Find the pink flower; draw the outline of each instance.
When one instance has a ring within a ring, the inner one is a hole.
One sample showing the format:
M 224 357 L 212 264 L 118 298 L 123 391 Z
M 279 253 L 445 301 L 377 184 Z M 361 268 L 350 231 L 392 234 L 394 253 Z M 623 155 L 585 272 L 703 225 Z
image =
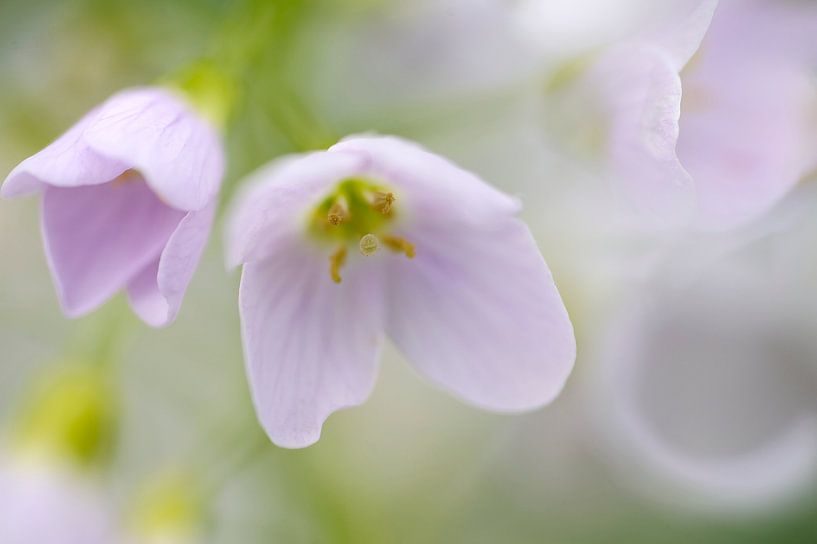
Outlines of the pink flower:
M 1 194 L 10 197 L 42 192 L 42 224 L 46 253 L 63 311 L 72 318 L 92 311 L 121 289 L 126 289 L 132 308 L 146 323 L 157 327 L 173 322 L 204 247 L 212 225 L 216 199 L 224 169 L 224 160 L 220 139 L 214 128 L 174 94 L 160 88 L 140 88 L 121 91 L 90 112 L 51 145 L 16 166 L 3 184 Z
M 764 0 L 730 1 L 704 0 L 679 25 L 664 32 L 647 35 L 614 48 L 596 65 L 592 81 L 602 89 L 609 118 L 609 153 L 622 190 L 639 209 L 664 219 L 682 219 L 704 229 L 727 229 L 756 218 L 774 205 L 817 163 L 814 110 L 815 90 L 809 79 L 817 58 L 817 11 L 811 5 Z
M 287 447 L 303 447 L 318 441 L 323 421 L 335 410 L 363 403 L 374 385 L 379 349 L 385 334 L 421 374 L 473 405 L 503 413 L 533 409 L 552 401 L 562 389 L 575 360 L 575 342 L 569 318 L 549 271 L 527 227 L 516 216 L 519 203 L 442 158 L 398 138 L 358 136 L 344 140 L 327 151 L 290 158 L 266 166 L 251 177 L 252 183 L 236 205 L 228 233 L 228 262 L 244 265 L 240 291 L 240 314 L 249 381 L 260 420 L 274 443 Z

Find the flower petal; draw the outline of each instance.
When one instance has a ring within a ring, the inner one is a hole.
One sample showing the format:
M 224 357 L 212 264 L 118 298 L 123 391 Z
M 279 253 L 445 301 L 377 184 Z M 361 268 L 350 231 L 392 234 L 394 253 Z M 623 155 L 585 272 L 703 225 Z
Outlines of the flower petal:
M 400 208 L 412 214 L 422 221 L 432 221 L 438 223 L 475 224 L 516 213 L 520 207 L 518 201 L 491 187 L 476 176 L 445 159 L 424 149 L 418 145 L 396 137 L 388 136 L 351 136 L 330 148 L 329 153 L 352 153 L 365 158 L 366 164 L 363 174 L 394 184 L 406 194 L 398 194 L 398 199 L 407 203 Z
M 376 365 L 382 334 L 383 307 L 380 271 L 369 262 L 363 263 L 352 261 L 344 269 L 343 282 L 337 285 L 330 280 L 326 256 L 310 252 L 310 248 L 291 247 L 274 257 L 262 262 L 252 262 L 244 266 L 240 291 L 240 306 L 242 333 L 247 369 L 254 402 L 259 419 L 273 442 L 282 447 L 296 448 L 308 446 L 319 439 L 323 422 L 331 413 L 342 408 L 361 404 L 368 397 L 376 378 Z
M 672 64 L 674 71 L 680 72 L 683 68 L 697 52 L 709 28 L 716 10 L 719 5 L 719 0 L 700 0 L 688 15 L 680 15 L 680 23 L 664 29 L 659 33 L 651 37 L 650 41 L 666 52 Z
M 131 279 L 127 286 L 128 300 L 134 312 L 146 323 L 154 327 L 160 327 L 168 323 L 169 307 L 167 301 L 159 291 L 157 280 L 159 265 L 159 258 L 157 258 Z
M 576 346 L 571 323 L 547 266 L 542 258 L 530 233 L 522 222 L 514 218 L 507 218 L 481 229 L 463 229 L 443 234 L 436 228 L 421 227 L 404 234 L 416 245 L 416 257 L 412 260 L 393 255 L 389 269 L 387 334 L 420 372 L 472 404 L 496 411 L 519 411 L 533 409 L 552 401 L 562 389 L 574 363 Z
M 181 99 L 170 92 L 160 88 L 139 88 L 123 91 L 113 96 L 103 105 L 99 114 L 85 131 L 84 138 L 88 146 L 99 155 L 124 164 L 140 172 L 151 187 L 166 202 L 172 206 L 185 211 L 200 210 L 209 205 L 218 192 L 224 169 L 224 158 L 219 136 L 214 128 Z
M 243 189 L 234 199 L 226 232 L 227 260 L 229 268 L 245 262 L 265 259 L 296 235 L 298 229 L 304 228 L 303 217 L 310 207 L 316 205 L 324 192 L 328 192 L 333 184 L 345 178 L 361 173 L 365 163 L 363 159 L 350 154 L 330 154 L 323 151 L 301 155 L 293 155 L 270 163 L 249 176 L 242 184 Z
M 164 205 L 153 193 L 142 180 L 135 176 L 123 182 L 73 188 L 47 187 L 44 193 L 42 222 L 47 257 L 64 313 L 70 316 L 78 316 L 93 310 L 120 289 L 139 272 L 158 257 L 184 213 Z
M 163 327 L 173 322 L 181 306 L 184 295 L 196 269 L 209 237 L 215 213 L 215 202 L 203 210 L 196 212 L 189 212 L 180 222 L 168 241 L 160 259 L 157 259 L 131 280 L 128 286 L 129 301 L 135 312 L 148 324 L 155 327 Z
M 72 187 L 105 183 L 115 178 L 128 168 L 123 162 L 104 157 L 87 147 L 83 139 L 84 133 L 99 115 L 100 107 L 90 112 L 55 141 L 36 154 L 28 158 L 15 167 L 5 180 L 0 193 L 4 197 L 23 196 L 39 192 L 44 184 L 62 187 Z
M 678 159 L 675 149 L 678 138 L 681 109 L 681 80 L 669 57 L 657 49 L 639 45 L 619 47 L 609 53 L 600 63 L 592 80 L 603 89 L 610 122 L 610 159 L 617 183 L 627 201 L 632 203 L 637 210 L 659 223 L 672 226 L 682 224 L 689 220 L 694 206 L 694 190 L 692 180 Z
M 757 3 L 732 4 L 733 10 L 720 12 L 713 22 L 698 58 L 683 74 L 684 96 L 678 150 L 679 157 L 696 182 L 700 204 L 697 225 L 705 229 L 728 229 L 755 218 L 774 206 L 816 163 L 814 150 L 817 146 L 813 121 L 807 113 L 814 108 L 815 96 L 808 65 L 791 52 L 790 45 L 775 27 L 773 14 L 751 8 Z M 812 33 L 817 37 L 817 19 L 812 18 Z M 752 36 L 751 44 L 746 44 L 746 35 Z

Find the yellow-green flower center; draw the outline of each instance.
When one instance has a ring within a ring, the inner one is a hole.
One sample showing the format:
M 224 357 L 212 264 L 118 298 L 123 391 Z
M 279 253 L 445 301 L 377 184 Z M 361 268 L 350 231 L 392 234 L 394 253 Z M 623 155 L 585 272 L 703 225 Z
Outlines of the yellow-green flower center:
M 15 443 L 24 451 L 32 453 L 58 456 L 81 465 L 87 465 L 103 459 L 110 451 L 115 429 L 116 411 L 109 384 L 93 370 L 81 367 L 56 373 L 43 379 L 31 396 L 21 415 L 15 435 Z
M 404 239 L 390 234 L 398 214 L 397 205 L 398 197 L 386 186 L 373 181 L 357 178 L 350 178 L 341 181 L 329 195 L 325 196 L 311 214 L 308 227 L 310 234 L 319 240 L 333 245 L 337 248 L 330 258 L 330 277 L 337 283 L 341 282 L 340 270 L 345 263 L 349 246 L 356 246 L 360 253 L 367 257 L 375 254 L 381 246 L 404 254 L 409 258 L 413 258 L 415 253 L 414 245 Z

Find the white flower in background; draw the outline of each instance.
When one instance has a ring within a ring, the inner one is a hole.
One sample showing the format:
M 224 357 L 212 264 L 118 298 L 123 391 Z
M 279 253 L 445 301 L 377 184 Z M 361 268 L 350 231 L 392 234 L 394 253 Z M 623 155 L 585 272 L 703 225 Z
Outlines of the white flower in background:
M 598 47 L 623 38 L 640 24 L 656 16 L 655 11 L 667 8 L 666 2 L 656 2 L 648 0 L 616 0 L 615 9 L 610 9 L 609 0 L 505 0 L 506 7 L 510 10 L 511 20 L 515 29 L 524 40 L 547 56 L 558 56 L 562 57 L 578 54 L 590 48 Z
M 604 138 L 614 176 L 622 193 L 639 210 L 662 221 L 687 223 L 702 229 L 728 229 L 754 219 L 770 209 L 817 164 L 814 71 L 817 61 L 817 9 L 814 4 L 765 0 L 727 1 L 703 0 L 681 21 L 659 32 L 647 33 L 608 50 L 591 70 L 586 83 L 601 99 L 607 125 Z
M 599 428 L 611 447 L 625 481 L 656 500 L 713 513 L 755 512 L 784 504 L 812 486 L 817 476 L 817 406 L 814 402 L 816 343 L 813 333 L 815 318 L 800 294 L 791 291 L 791 279 L 799 273 L 789 268 L 790 256 L 784 249 L 788 227 L 781 233 L 773 233 L 753 241 L 735 241 L 731 254 L 715 257 L 720 252 L 690 251 L 666 265 L 662 280 L 638 287 L 639 299 L 611 316 L 606 338 L 598 347 L 597 389 L 593 390 Z M 709 259 L 696 273 L 681 261 Z
M 69 467 L 31 457 L 3 455 L 0 459 L 0 541 L 4 544 L 110 544 L 115 541 L 113 517 L 103 493 L 95 481 Z
M 388 336 L 419 372 L 473 405 L 504 412 L 530 410 L 548 403 L 561 391 L 576 358 L 572 326 L 549 271 L 527 227 L 516 217 L 520 203 L 446 160 L 404 140 L 390 137 L 351 137 L 327 150 L 272 163 L 251 177 L 248 189 L 236 205 L 228 235 L 228 260 L 232 265 L 243 264 L 240 307 L 247 370 L 259 418 L 275 444 L 301 448 L 318 440 L 323 422 L 335 410 L 363 403 L 374 384 L 381 338 Z
M 4 544 L 109 544 L 114 541 L 114 516 L 95 470 L 109 451 L 115 422 L 113 399 L 107 381 L 90 367 L 74 367 L 52 371 L 35 381 L 35 389 L 26 398 L 19 417 L 12 427 L 8 441 L 0 453 L 0 541 Z
M 504 93 L 535 75 L 545 58 L 517 33 L 513 15 L 504 0 L 418 0 L 410 2 L 387 2 L 379 12 L 366 18 L 355 19 L 353 24 L 333 24 L 324 31 L 331 36 L 332 49 L 322 51 L 316 62 L 317 91 L 328 90 L 320 98 L 325 104 L 326 115 L 341 116 L 341 122 L 358 126 L 363 120 L 368 128 L 375 119 L 380 127 L 404 123 L 416 128 L 440 123 L 439 115 L 457 117 L 462 108 L 500 92 Z

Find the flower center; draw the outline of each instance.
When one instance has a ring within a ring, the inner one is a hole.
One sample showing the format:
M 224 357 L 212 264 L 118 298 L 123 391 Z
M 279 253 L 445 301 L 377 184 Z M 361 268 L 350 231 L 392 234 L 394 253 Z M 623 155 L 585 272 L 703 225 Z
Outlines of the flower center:
M 402 254 L 411 259 L 416 255 L 414 245 L 402 238 L 388 234 L 397 214 L 396 206 L 397 198 L 388 188 L 374 182 L 357 178 L 350 178 L 339 182 L 335 189 L 320 202 L 311 215 L 309 226 L 309 231 L 318 239 L 335 245 L 337 249 L 330 257 L 330 277 L 337 283 L 341 282 L 340 270 L 345 264 L 349 246 L 356 246 L 361 254 L 367 257 L 374 255 L 382 246 Z

